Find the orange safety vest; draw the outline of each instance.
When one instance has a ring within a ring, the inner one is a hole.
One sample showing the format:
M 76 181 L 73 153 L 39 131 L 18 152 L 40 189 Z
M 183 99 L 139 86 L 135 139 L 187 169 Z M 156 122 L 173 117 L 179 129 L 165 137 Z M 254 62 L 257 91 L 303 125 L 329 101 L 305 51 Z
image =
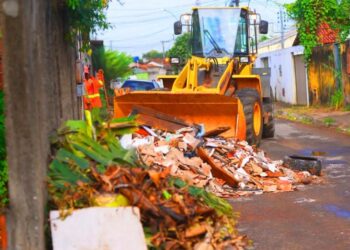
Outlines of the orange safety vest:
M 86 110 L 90 110 L 93 108 L 101 108 L 102 106 L 101 98 L 100 97 L 99 90 L 102 86 L 99 80 L 98 80 L 93 77 L 92 77 L 87 80 L 85 78 L 84 82 L 84 85 L 86 93 L 85 94 L 83 100 L 84 98 L 84 109 Z
M 100 69 L 99 71 L 98 69 L 97 75 L 97 79 L 103 82 L 104 83 L 105 81 L 104 77 L 104 73 L 102 69 Z

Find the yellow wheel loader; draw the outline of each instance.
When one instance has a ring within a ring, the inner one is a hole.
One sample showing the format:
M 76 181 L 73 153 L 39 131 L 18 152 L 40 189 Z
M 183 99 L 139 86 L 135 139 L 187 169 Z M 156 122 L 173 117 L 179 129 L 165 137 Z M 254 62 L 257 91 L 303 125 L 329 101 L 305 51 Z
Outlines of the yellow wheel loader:
M 251 144 L 259 145 L 265 126 L 269 131 L 268 136 L 273 136 L 274 129 L 271 124 L 272 104 L 271 99 L 270 86 L 262 86 L 260 75 L 252 73 L 252 67 L 257 51 L 257 29 L 263 34 L 267 33 L 268 23 L 260 19 L 258 14 L 251 12 L 248 8 L 230 7 L 195 7 L 191 16 L 191 40 L 192 56 L 182 70 L 176 77 L 168 78 L 173 80 L 171 91 L 138 91 L 127 93 L 123 95 L 117 94 L 114 101 L 114 117 L 121 117 L 129 115 L 134 106 L 143 106 L 171 116 L 177 117 L 195 124 L 204 124 L 206 132 L 221 127 L 231 127 L 223 135 L 227 137 L 235 137 L 246 140 Z M 174 24 L 175 35 L 181 34 L 183 24 L 179 21 Z M 264 102 L 271 103 L 269 111 L 264 111 L 263 106 Z

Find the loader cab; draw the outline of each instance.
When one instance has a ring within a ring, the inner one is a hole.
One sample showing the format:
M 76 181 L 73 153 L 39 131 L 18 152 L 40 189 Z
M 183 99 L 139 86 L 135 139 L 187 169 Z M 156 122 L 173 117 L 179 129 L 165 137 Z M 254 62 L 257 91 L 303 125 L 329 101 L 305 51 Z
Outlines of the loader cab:
M 261 34 L 266 34 L 268 30 L 268 22 L 261 20 L 256 20 L 261 17 L 257 14 L 252 12 L 245 8 L 221 7 L 223 8 L 196 8 L 193 10 L 192 19 L 191 41 L 192 55 L 205 58 L 242 57 L 248 57 L 249 55 L 257 53 L 257 26 Z M 181 22 L 179 21 L 174 26 L 175 34 L 181 34 Z M 255 15 L 255 20 L 250 18 Z
M 195 56 L 208 58 L 213 57 L 217 58 L 228 57 L 243 55 L 249 56 L 248 35 L 248 10 L 237 8 L 197 8 L 199 9 L 194 9 L 192 17 L 192 54 Z

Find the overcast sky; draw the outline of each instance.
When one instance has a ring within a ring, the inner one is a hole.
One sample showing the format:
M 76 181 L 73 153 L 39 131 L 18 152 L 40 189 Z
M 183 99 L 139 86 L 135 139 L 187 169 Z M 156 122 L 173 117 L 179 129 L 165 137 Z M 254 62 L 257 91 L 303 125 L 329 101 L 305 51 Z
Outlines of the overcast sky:
M 191 13 L 191 7 L 195 5 L 206 6 L 225 6 L 227 0 L 179 0 L 175 1 L 165 0 L 112 0 L 107 11 L 107 16 L 108 20 L 114 27 L 108 30 L 98 34 L 95 38 L 104 40 L 105 47 L 121 51 L 124 51 L 133 56 L 142 56 L 142 54 L 153 49 L 162 51 L 162 46 L 161 41 L 170 41 L 165 43 L 165 50 L 169 49 L 173 43 L 173 24 L 180 15 L 184 13 Z M 280 25 L 277 19 L 277 13 L 279 10 L 279 5 L 285 3 L 293 2 L 293 0 L 245 0 L 241 0 L 241 6 L 247 6 L 249 2 L 250 7 L 260 13 L 262 18 L 270 22 L 270 30 L 276 32 L 280 32 Z M 287 22 L 286 28 L 290 27 L 293 23 Z M 277 36 L 278 33 L 271 33 Z

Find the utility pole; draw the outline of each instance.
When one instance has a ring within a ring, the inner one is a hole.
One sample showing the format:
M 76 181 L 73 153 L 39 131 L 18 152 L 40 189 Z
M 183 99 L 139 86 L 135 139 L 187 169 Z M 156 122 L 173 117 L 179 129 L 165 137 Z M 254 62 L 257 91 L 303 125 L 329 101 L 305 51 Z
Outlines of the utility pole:
M 162 46 L 162 65 L 164 69 L 165 54 L 165 43 L 171 42 L 173 40 L 163 40 L 162 42 L 161 40 Z
M 284 17 L 283 6 L 280 6 L 279 12 L 279 16 L 281 27 L 281 49 L 284 49 Z
M 162 45 L 162 65 L 164 69 L 165 52 L 165 48 L 164 45 L 165 41 L 161 41 Z

